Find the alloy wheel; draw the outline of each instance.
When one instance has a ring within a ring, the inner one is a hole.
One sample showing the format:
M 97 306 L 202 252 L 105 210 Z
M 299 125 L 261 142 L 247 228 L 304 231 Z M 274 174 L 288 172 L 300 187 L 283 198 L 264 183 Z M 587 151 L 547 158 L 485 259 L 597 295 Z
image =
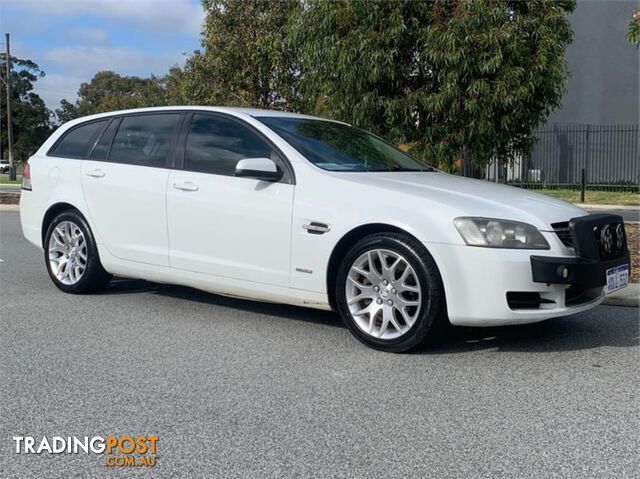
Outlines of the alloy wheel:
M 351 314 L 358 328 L 365 333 L 378 339 L 389 340 L 399 338 L 408 332 L 419 317 L 422 301 L 422 289 L 415 270 L 402 255 L 387 249 L 372 249 L 359 256 L 352 265 L 347 275 L 346 290 L 346 300 Z
M 48 248 L 50 268 L 58 281 L 66 285 L 74 285 L 82 278 L 87 266 L 87 244 L 84 235 L 78 226 L 74 223 L 70 221 L 62 221 L 52 230 L 49 240 Z

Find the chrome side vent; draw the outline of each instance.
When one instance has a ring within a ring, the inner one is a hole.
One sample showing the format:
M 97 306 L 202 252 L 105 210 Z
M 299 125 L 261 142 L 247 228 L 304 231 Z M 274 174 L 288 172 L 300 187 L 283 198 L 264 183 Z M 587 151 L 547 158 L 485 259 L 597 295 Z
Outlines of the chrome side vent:
M 309 234 L 320 235 L 326 233 L 330 231 L 330 227 L 326 224 L 317 222 L 311 222 L 311 223 L 303 225 L 303 229 L 305 229 Z

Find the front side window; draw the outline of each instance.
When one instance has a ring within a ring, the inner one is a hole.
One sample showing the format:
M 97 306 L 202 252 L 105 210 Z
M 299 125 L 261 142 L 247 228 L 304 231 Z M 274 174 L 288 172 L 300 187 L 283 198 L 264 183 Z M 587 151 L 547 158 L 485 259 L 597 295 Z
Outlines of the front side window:
M 153 167 L 165 167 L 172 152 L 172 144 L 181 117 L 180 113 L 159 113 L 124 117 L 121 122 L 112 144 L 109 158 L 111 162 Z
M 250 158 L 272 158 L 272 149 L 261 137 L 249 128 L 236 121 L 216 115 L 194 114 L 191 121 L 186 142 L 184 162 L 184 170 L 230 176 L 234 175 L 236 165 L 239 160 Z
M 80 159 L 85 158 L 91 150 L 103 128 L 110 119 L 95 121 L 78 126 L 72 129 L 67 133 L 63 137 L 54 147 L 49 153 L 50 156 Z
M 419 162 L 407 154 L 378 137 L 363 130 L 348 125 L 330 121 L 301 118 L 285 117 L 258 117 L 257 119 L 269 127 L 312 163 L 323 169 L 331 171 L 358 172 L 393 171 L 435 171 L 434 169 Z

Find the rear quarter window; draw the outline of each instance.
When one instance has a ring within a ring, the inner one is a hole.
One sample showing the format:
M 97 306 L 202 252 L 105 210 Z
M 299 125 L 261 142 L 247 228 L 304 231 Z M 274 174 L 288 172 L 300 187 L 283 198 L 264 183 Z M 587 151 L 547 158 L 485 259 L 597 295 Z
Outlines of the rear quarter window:
M 64 134 L 49 152 L 48 156 L 83 159 L 87 157 L 94 145 L 104 127 L 110 119 L 104 119 L 87 123 L 74 127 Z

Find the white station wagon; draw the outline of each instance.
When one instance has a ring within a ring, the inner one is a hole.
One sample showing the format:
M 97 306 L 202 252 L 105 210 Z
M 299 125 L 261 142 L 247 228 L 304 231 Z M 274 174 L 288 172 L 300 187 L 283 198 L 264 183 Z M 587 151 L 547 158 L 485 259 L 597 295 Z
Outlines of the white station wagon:
M 184 285 L 229 296 L 337 310 L 352 333 L 366 345 L 388 351 L 406 351 L 433 335 L 440 323 L 471 326 L 523 324 L 584 311 L 599 304 L 606 293 L 627 285 L 629 270 L 629 256 L 622 218 L 614 215 L 591 215 L 568 203 L 512 187 L 445 174 L 424 165 L 378 137 L 344 123 L 282 112 L 217 107 L 165 107 L 105 113 L 74 120 L 60 127 L 29 160 L 23 179 L 20 212 L 24 236 L 44 251 L 46 267 L 55 286 L 68 293 L 89 293 L 105 288 L 113 275 Z

